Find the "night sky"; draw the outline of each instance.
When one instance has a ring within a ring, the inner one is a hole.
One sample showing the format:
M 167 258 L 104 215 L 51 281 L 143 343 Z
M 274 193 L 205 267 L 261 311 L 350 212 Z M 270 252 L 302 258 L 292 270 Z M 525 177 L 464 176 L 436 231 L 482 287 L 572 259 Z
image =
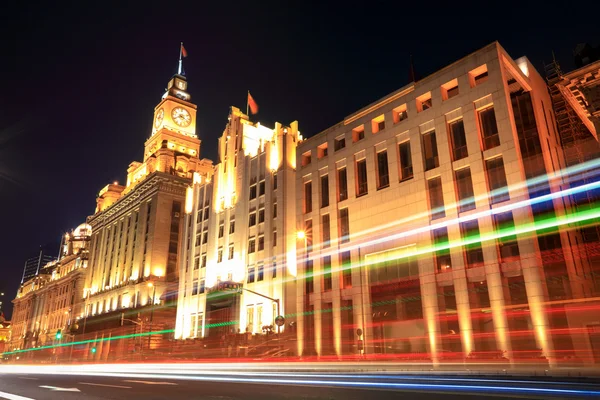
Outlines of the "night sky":
M 159 102 L 169 79 L 176 71 L 180 40 L 190 55 L 183 63 L 193 101 L 198 107 L 197 133 L 202 141 L 201 156 L 216 160 L 216 142 L 226 123 L 230 104 L 244 109 L 248 88 L 261 108 L 255 119 L 268 126 L 298 120 L 302 134 L 309 137 L 342 120 L 346 115 L 409 83 L 409 58 L 412 53 L 417 74 L 423 77 L 498 39 L 514 59 L 526 54 L 540 71 L 551 58 L 552 49 L 566 71 L 573 67 L 571 51 L 578 42 L 600 43 L 600 31 L 597 26 L 598 5 L 577 3 L 576 18 L 563 6 L 553 17 L 550 5 L 513 7 L 504 1 L 499 7 L 480 2 L 470 9 L 463 1 L 441 9 L 428 2 L 412 6 L 397 1 L 388 3 L 366 2 L 354 10 L 351 2 L 283 8 L 281 2 L 268 3 L 254 0 L 239 4 L 223 1 L 209 7 L 206 1 L 142 3 L 137 7 L 100 2 L 96 9 L 88 5 L 62 7 L 15 2 L 0 11 L 0 55 L 0 292 L 5 292 L 4 307 L 15 296 L 25 259 L 35 255 L 40 245 L 47 245 L 56 255 L 61 234 L 79 225 L 94 211 L 97 192 L 110 181 L 124 182 L 129 162 L 142 159 L 143 145 L 150 133 L 154 106 Z

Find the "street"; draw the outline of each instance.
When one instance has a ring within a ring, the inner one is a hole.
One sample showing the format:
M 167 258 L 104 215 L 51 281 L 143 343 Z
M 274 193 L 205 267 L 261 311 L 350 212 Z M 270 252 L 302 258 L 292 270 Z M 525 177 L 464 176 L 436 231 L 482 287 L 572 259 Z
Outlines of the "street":
M 447 399 L 459 399 L 467 395 L 471 398 L 532 398 L 545 399 L 600 398 L 600 385 L 588 381 L 535 379 L 522 377 L 464 376 L 442 374 L 421 374 L 337 372 L 309 372 L 279 371 L 276 365 L 264 370 L 222 371 L 209 365 L 199 366 L 195 364 L 143 365 L 49 366 L 0 366 L 0 399 L 16 400 L 43 399 L 125 399 L 336 399 L 396 399 L 400 397 L 412 399 L 436 399 L 442 396 Z

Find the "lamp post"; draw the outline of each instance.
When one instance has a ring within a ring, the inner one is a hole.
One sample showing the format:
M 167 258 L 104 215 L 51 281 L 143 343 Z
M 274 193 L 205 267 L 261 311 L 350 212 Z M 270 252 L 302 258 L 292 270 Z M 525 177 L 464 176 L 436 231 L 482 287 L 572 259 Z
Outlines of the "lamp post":
M 153 288 L 153 293 L 151 301 L 151 308 L 150 325 L 148 337 L 148 350 L 150 350 L 151 342 L 151 337 L 153 318 L 155 299 L 156 287 L 154 283 L 150 282 L 147 284 L 148 288 Z

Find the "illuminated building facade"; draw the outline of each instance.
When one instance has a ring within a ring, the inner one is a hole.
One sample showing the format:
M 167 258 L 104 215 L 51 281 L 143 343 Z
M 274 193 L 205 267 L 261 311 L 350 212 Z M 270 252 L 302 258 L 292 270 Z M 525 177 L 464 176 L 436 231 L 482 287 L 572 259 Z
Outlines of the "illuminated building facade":
M 552 363 L 570 358 L 588 361 L 593 342 L 585 331 L 568 330 L 574 319 L 565 313 L 564 304 L 597 295 L 590 278 L 590 259 L 576 252 L 582 236 L 559 221 L 570 217 L 569 200 L 559 194 L 568 187 L 564 158 L 553 120 L 552 102 L 544 81 L 525 56 L 514 61 L 498 43 L 493 43 L 419 81 L 410 84 L 345 118 L 342 122 L 297 145 L 297 228 L 299 232 L 297 312 L 305 317 L 297 319 L 298 353 L 324 355 L 379 354 L 383 357 L 441 362 L 450 359 L 519 361 L 545 358 Z M 589 312 L 579 311 L 577 326 L 593 324 Z M 544 201 L 530 201 L 543 195 Z
M 82 224 L 65 236 L 62 242 L 59 260 L 48 263 L 41 268 L 38 275 L 22 284 L 17 295 L 13 302 L 12 334 L 9 348 L 12 350 L 54 344 L 57 331 L 67 333 L 76 330 L 78 317 L 83 311 L 83 303 L 82 296 L 86 272 L 87 272 L 91 227 L 86 224 Z
M 152 312 L 157 324 L 174 324 L 174 308 L 154 307 L 161 304 L 172 305 L 176 296 L 178 277 L 178 250 L 186 189 L 190 184 L 194 174 L 205 177 L 211 174 L 213 167 L 211 161 L 198 159 L 201 142 L 196 135 L 196 106 L 191 101 L 185 76 L 175 74 L 168 84 L 168 88 L 155 108 L 151 134 L 145 144 L 143 162 L 132 162 L 128 168 L 126 185 L 108 184 L 98 195 L 96 213 L 87 219 L 93 230 L 90 251 L 90 265 L 83 294 L 86 311 L 77 316 L 86 320 L 87 332 L 118 326 L 122 311 L 128 315 L 140 312 Z
M 11 322 L 4 319 L 4 318 L 0 317 L 0 353 L 4 352 L 8 347 L 8 342 L 10 341 L 11 327 Z
M 263 326 L 274 325 L 275 316 L 293 313 L 295 306 L 294 278 L 296 274 L 295 263 L 295 177 L 296 147 L 301 138 L 295 121 L 287 128 L 276 122 L 274 129 L 250 121 L 248 116 L 235 107 L 231 107 L 228 122 L 218 144 L 219 162 L 215 167 L 214 176 L 208 179 L 197 177 L 188 191 L 184 222 L 184 239 L 181 246 L 180 278 L 175 337 L 179 339 L 209 337 L 218 338 L 231 333 L 263 333 Z M 282 333 L 293 319 L 288 319 L 286 326 L 279 329 Z

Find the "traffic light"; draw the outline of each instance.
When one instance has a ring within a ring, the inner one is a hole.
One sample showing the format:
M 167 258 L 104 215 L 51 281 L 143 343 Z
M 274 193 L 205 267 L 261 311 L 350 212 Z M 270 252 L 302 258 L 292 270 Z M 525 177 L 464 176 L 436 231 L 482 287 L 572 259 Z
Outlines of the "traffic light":
M 56 335 L 56 340 L 60 340 L 62 337 L 62 333 L 60 329 L 58 329 Z
M 95 346 L 91 348 L 91 353 L 94 354 L 95 354 L 97 350 Z

